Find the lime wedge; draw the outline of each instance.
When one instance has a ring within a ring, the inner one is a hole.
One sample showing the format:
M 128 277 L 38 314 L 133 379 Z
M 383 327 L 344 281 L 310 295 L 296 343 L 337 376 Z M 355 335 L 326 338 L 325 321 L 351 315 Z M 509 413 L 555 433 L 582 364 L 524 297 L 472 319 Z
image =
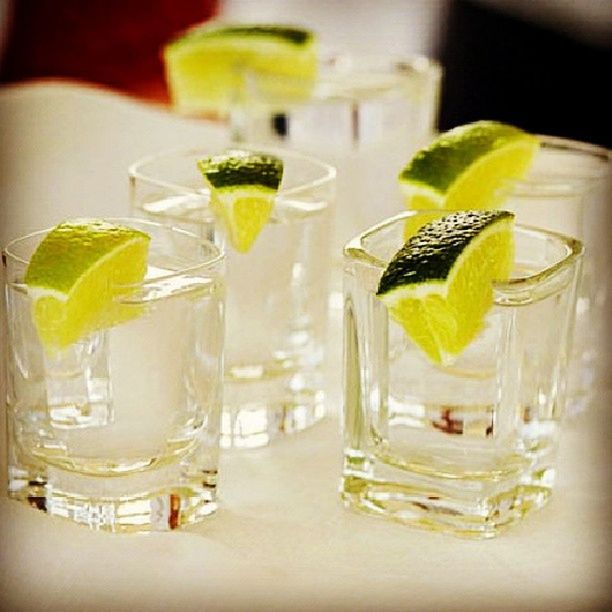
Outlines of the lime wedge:
M 389 263 L 380 280 L 377 295 L 387 306 L 390 317 L 402 325 L 407 335 L 427 356 L 433 363 L 444 366 L 452 364 L 483 328 L 485 315 L 493 305 L 492 281 L 507 279 L 512 269 L 514 254 L 513 227 L 514 214 L 504 211 L 466 211 L 452 213 L 425 225 L 408 241 Z
M 47 234 L 31 257 L 24 280 L 32 300 L 33 320 L 43 346 L 49 351 L 61 350 L 93 331 L 120 323 L 138 314 L 138 309 L 123 307 L 114 300 L 126 289 L 125 285 L 141 282 L 146 274 L 149 237 L 146 233 L 94 219 L 76 219 L 61 223 Z
M 298 99 L 307 97 L 313 86 L 317 68 L 317 54 L 316 41 L 312 32 L 301 28 L 277 25 L 217 25 L 196 28 L 167 45 L 163 53 L 169 90 L 174 105 L 179 111 L 187 113 L 211 113 L 225 115 L 231 106 L 243 93 L 245 73 L 251 72 L 262 76 L 266 88 L 272 86 L 274 95 L 287 95 Z
M 274 205 L 274 200 L 282 178 L 284 164 L 280 158 L 265 154 L 234 149 L 223 154 L 198 160 L 197 165 L 211 191 L 211 209 L 224 226 L 230 242 L 235 249 L 242 253 L 248 252 L 259 234 L 270 218 Z
M 408 209 L 473 210 L 489 210 L 499 207 L 513 181 L 525 175 L 539 146 L 538 138 L 518 128 L 494 121 L 480 121 L 458 127 L 443 134 L 428 146 L 418 152 L 399 174 L 399 182 Z

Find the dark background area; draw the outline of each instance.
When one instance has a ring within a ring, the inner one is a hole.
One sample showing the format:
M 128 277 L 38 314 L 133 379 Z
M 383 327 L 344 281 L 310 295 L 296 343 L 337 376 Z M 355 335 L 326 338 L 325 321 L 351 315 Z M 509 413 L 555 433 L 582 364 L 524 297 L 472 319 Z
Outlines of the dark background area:
M 0 83 L 16 82 L 30 79 L 60 77 L 87 81 L 129 93 L 141 98 L 163 100 L 167 97 L 161 51 L 164 44 L 173 36 L 196 23 L 208 20 L 217 13 L 217 0 L 13 0 L 9 6 L 7 43 L 0 67 Z
M 495 119 L 514 124 L 535 133 L 563 136 L 610 147 L 612 143 L 609 118 L 611 103 L 609 82 L 611 71 L 610 40 L 587 40 L 571 36 L 567 29 L 555 28 L 552 23 L 546 26 L 522 19 L 485 3 L 457 0 L 450 5 L 445 34 L 440 43 L 439 58 L 445 69 L 442 91 L 440 125 L 441 130 L 479 119 Z

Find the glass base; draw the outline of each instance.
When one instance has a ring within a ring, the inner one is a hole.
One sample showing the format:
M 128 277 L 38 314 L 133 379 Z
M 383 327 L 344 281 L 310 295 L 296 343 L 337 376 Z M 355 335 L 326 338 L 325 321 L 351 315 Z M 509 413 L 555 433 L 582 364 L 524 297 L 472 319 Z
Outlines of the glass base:
M 227 367 L 224 385 L 224 404 L 221 422 L 221 433 L 220 444 L 222 448 L 255 448 L 265 446 L 278 437 L 299 432 L 310 427 L 325 417 L 326 411 L 321 368 L 317 366 L 286 369 L 260 366 L 242 367 Z
M 103 478 L 71 472 L 37 462 L 26 466 L 9 466 L 8 496 L 13 499 L 51 515 L 61 517 L 86 526 L 93 530 L 124 533 L 167 531 L 199 522 L 216 511 L 216 472 L 202 472 L 173 479 L 176 485 L 168 485 L 172 467 L 123 476 Z
M 355 460 L 348 457 L 345 461 L 344 475 L 341 482 L 340 493 L 345 505 L 366 513 L 401 522 L 417 528 L 447 533 L 466 538 L 483 539 L 495 537 L 511 525 L 524 517 L 529 511 L 543 507 L 547 503 L 552 491 L 551 484 L 554 477 L 554 470 L 546 470 L 535 473 L 527 480 L 502 482 L 447 482 L 404 471 L 400 482 L 372 475 L 378 471 L 371 464 L 366 472 L 355 470 Z M 386 476 L 384 468 L 380 473 Z
M 273 404 L 254 401 L 236 405 L 225 405 L 222 419 L 220 443 L 222 448 L 254 448 L 266 446 L 276 438 L 304 430 L 317 423 L 326 416 L 323 391 L 319 391 L 312 394 L 301 394 L 293 396 L 286 402 Z

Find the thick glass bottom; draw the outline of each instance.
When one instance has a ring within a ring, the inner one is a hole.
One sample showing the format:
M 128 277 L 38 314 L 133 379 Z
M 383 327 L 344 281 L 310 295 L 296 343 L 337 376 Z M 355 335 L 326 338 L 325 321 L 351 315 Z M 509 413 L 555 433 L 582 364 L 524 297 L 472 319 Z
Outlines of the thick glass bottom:
M 266 446 L 276 438 L 302 431 L 317 423 L 326 416 L 323 391 L 318 391 L 311 394 L 297 394 L 280 403 L 270 403 L 263 401 L 253 401 L 240 404 L 225 404 L 222 417 L 221 434 L 221 448 L 254 448 Z
M 547 502 L 552 492 L 553 470 L 542 470 L 521 478 L 469 480 L 432 478 L 405 470 L 393 470 L 394 474 L 385 466 L 378 466 L 372 461 L 361 462 L 364 469 L 359 469 L 354 458 L 345 458 L 345 467 L 339 492 L 346 505 L 360 511 L 397 521 L 423 529 L 447 533 L 466 538 L 483 539 L 495 537 L 534 509 L 542 508 Z
M 217 471 L 204 471 L 193 466 L 176 464 L 120 476 L 101 477 L 69 471 L 43 463 L 33 458 L 27 459 L 18 465 L 9 465 L 9 497 L 51 515 L 61 517 L 86 526 L 93 530 L 113 532 L 133 532 L 166 531 L 199 522 L 217 510 L 216 491 Z
M 321 375 L 317 368 L 313 370 L 276 374 L 256 372 L 251 378 L 242 371 L 240 377 L 232 370 L 234 377 L 226 377 L 224 388 L 224 405 L 221 423 L 221 435 L 220 444 L 222 448 L 255 448 L 265 446 L 277 438 L 302 431 L 312 426 L 326 416 L 325 395 L 322 389 Z

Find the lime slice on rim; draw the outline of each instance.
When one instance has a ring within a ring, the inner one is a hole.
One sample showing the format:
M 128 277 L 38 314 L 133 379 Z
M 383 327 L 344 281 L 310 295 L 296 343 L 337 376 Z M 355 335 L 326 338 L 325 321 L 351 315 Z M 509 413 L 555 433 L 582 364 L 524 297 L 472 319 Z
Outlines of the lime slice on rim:
M 166 76 L 172 100 L 178 110 L 188 113 L 219 113 L 224 115 L 243 92 L 246 71 L 261 75 L 266 88 L 272 87 L 274 95 L 286 95 L 298 99 L 307 97 L 312 89 L 317 69 L 317 50 L 316 39 L 312 32 L 302 28 L 278 25 L 217 25 L 199 27 L 188 32 L 180 38 L 166 45 L 163 53 L 166 70 Z
M 539 146 L 539 139 L 518 128 L 495 121 L 479 121 L 452 129 L 442 135 L 416 154 L 400 173 L 398 178 L 407 208 L 414 209 L 471 210 L 490 210 L 499 206 L 513 180 L 519 179 L 525 175 Z
M 43 346 L 49 351 L 61 350 L 93 331 L 115 325 L 135 316 L 139 313 L 138 309 L 123 307 L 114 300 L 126 290 L 125 285 L 142 282 L 147 269 L 149 236 L 141 231 L 95 219 L 76 219 L 61 223 L 50 231 L 40 243 L 30 260 L 24 280 L 32 301 L 33 320 Z
M 465 211 L 452 213 L 425 225 L 408 241 L 389 263 L 380 280 L 377 295 L 386 304 L 390 316 L 402 326 L 408 336 L 427 356 L 434 364 L 446 366 L 452 364 L 483 328 L 485 315 L 493 304 L 492 281 L 507 279 L 512 269 L 514 256 L 513 226 L 514 214 L 504 211 Z
M 274 206 L 274 202 L 283 174 L 283 160 L 271 155 L 237 149 L 232 149 L 223 154 L 202 159 L 197 162 L 198 167 L 210 189 L 211 195 L 211 209 L 224 225 L 230 242 L 235 249 L 242 253 L 248 252 L 259 234 L 270 218 Z

